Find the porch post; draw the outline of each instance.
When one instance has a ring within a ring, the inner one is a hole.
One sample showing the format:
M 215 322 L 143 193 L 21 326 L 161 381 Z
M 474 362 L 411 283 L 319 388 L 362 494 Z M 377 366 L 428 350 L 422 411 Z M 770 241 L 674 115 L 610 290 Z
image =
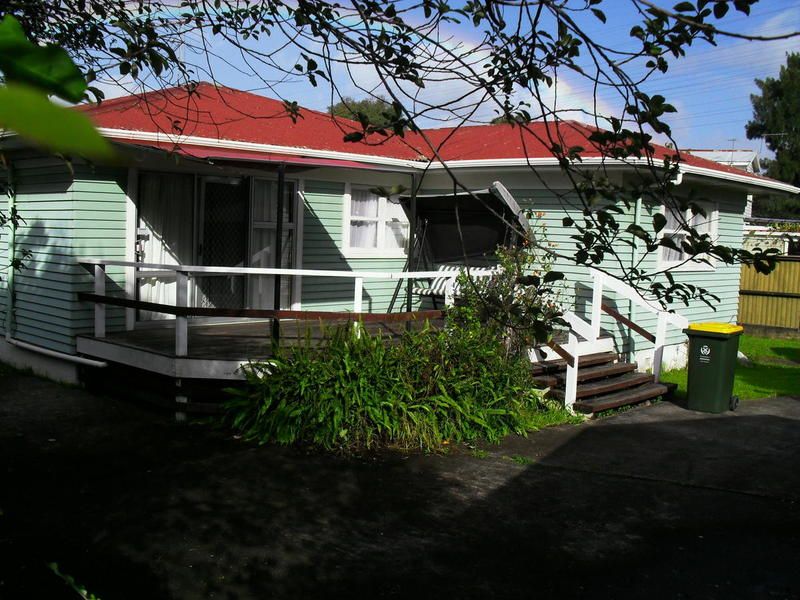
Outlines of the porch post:
M 177 314 L 175 318 L 175 356 L 187 356 L 188 352 L 188 320 L 186 315 Z M 183 271 L 176 271 L 176 307 L 188 307 L 188 283 L 189 285 L 188 273 Z
M 568 342 L 565 350 L 572 356 L 573 364 L 567 364 L 565 387 L 565 395 L 564 404 L 566 409 L 571 412 L 575 412 L 573 408 L 577 396 L 578 370 L 579 357 L 578 354 L 578 338 L 574 331 L 570 329 L 568 333 Z
M 417 204 L 417 181 L 416 174 L 412 173 L 411 178 L 410 212 L 409 235 L 409 266 L 410 270 L 416 269 L 417 262 L 415 261 L 416 241 L 416 224 L 417 218 L 416 214 Z M 407 281 L 407 293 L 406 306 L 407 312 L 413 311 L 413 295 L 414 281 L 410 277 Z M 407 326 L 410 326 L 410 322 L 407 322 Z
M 277 215 L 274 266 L 279 269 L 282 267 L 282 250 L 283 218 L 285 199 L 285 164 L 280 164 L 278 168 L 277 193 Z M 274 286 L 273 307 L 276 311 L 281 309 L 281 276 L 277 274 L 274 277 Z M 280 323 L 278 317 L 273 317 L 272 322 L 272 339 L 276 344 L 280 338 Z
M 663 311 L 658 313 L 657 325 L 655 337 L 652 370 L 655 382 L 659 384 L 663 360 L 663 352 L 666 339 L 667 317 L 667 313 Z
M 106 305 L 100 302 L 96 302 L 94 306 L 94 336 L 98 338 L 104 338 L 106 335 Z M 94 293 L 99 296 L 105 296 L 106 290 L 106 278 L 105 265 L 101 264 L 95 264 L 94 269 Z
M 592 300 L 591 323 L 592 333 L 594 340 L 599 340 L 601 328 L 601 310 L 603 294 L 604 278 L 604 274 L 598 270 L 593 273 L 593 287 Z

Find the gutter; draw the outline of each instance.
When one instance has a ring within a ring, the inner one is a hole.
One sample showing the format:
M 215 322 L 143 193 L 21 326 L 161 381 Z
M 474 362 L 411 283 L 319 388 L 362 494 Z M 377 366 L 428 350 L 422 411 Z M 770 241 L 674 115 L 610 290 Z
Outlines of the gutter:
M 392 167 L 401 167 L 423 171 L 434 171 L 449 168 L 551 167 L 560 167 L 560 161 L 554 157 L 451 160 L 443 164 L 437 161 L 405 159 L 356 153 L 277 145 L 195 136 L 174 136 L 158 132 L 139 131 L 100 127 L 98 131 L 105 136 L 123 143 L 141 141 L 173 145 L 177 144 L 282 155 L 325 159 L 357 161 L 362 163 Z M 790 194 L 800 194 L 800 188 L 781 182 L 744 173 L 735 173 L 680 163 L 679 179 L 684 173 L 730 181 L 759 188 L 767 188 Z M 604 157 L 585 157 L 575 166 L 598 166 L 631 167 L 654 164 L 644 158 L 630 158 L 623 161 L 618 161 Z

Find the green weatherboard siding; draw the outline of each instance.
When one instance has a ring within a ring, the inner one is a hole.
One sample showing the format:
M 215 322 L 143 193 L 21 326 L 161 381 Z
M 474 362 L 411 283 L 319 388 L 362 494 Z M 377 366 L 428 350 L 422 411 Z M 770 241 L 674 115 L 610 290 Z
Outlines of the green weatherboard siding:
M 125 259 L 126 204 L 124 186 L 125 172 L 74 165 L 74 175 L 59 159 L 19 158 L 14 159 L 18 210 L 26 221 L 17 230 L 18 248 L 28 248 L 33 254 L 26 269 L 16 275 L 16 338 L 56 350 L 74 352 L 74 335 L 91 332 L 93 325 L 93 306 L 77 301 L 77 291 L 92 291 L 92 277 L 76 263 L 78 257 Z M 303 246 L 303 268 L 363 271 L 402 271 L 405 258 L 345 258 L 343 246 L 344 183 L 310 180 L 304 181 Z M 519 187 L 510 190 L 523 208 L 534 211 L 533 223 L 544 228 L 544 238 L 557 250 L 568 255 L 576 249 L 572 231 L 562 226 L 564 216 L 580 217 L 577 204 L 569 193 Z M 739 268 L 717 265 L 715 270 L 680 272 L 677 278 L 706 287 L 721 298 L 713 311 L 701 303 L 674 307 L 691 321 L 706 320 L 735 321 L 737 315 Z M 305 277 L 302 282 L 302 307 L 307 310 L 353 310 L 353 279 Z M 704 194 L 719 205 L 717 232 L 721 243 L 731 245 L 741 244 L 744 200 L 739 194 L 726 196 L 709 188 Z M 562 260 L 555 267 L 567 275 L 561 290 L 563 304 L 574 305 L 577 313 L 588 317 L 591 309 L 591 280 L 586 269 Z M 365 311 L 386 312 L 397 282 L 365 280 L 363 306 Z M 607 316 L 602 325 L 616 336 L 622 350 L 628 349 L 628 332 Z M 124 279 L 121 269 L 109 268 L 108 291 L 121 294 Z M 640 309 L 635 312 L 635 321 L 650 331 L 655 331 L 656 317 Z M 112 330 L 123 326 L 123 311 L 109 309 L 108 327 Z M 0 262 L 8 264 L 8 231 L 0 231 Z M 6 276 L 0 284 L 0 328 L 5 322 Z M 640 222 L 647 228 L 657 207 L 643 206 Z M 633 255 L 630 246 L 619 245 L 620 259 L 629 265 Z M 634 221 L 630 210 L 618 218 L 622 230 Z M 682 332 L 670 330 L 668 339 L 671 344 L 685 341 Z M 658 267 L 655 255 L 647 258 L 642 267 L 651 271 Z M 651 344 L 634 335 L 634 350 L 643 350 Z M 628 315 L 628 301 L 619 301 L 616 308 Z M 614 294 L 607 294 L 607 300 L 615 302 Z
M 577 231 L 563 226 L 562 221 L 567 215 L 579 223 L 581 218 L 580 204 L 569 190 L 549 190 L 514 187 L 509 190 L 522 208 L 533 212 L 531 220 L 534 227 L 554 250 L 568 256 L 576 251 L 576 240 L 569 238 Z M 738 308 L 739 267 L 717 264 L 713 270 L 697 266 L 674 273 L 675 279 L 707 288 L 720 299 L 712 302 L 714 310 L 700 302 L 693 302 L 688 306 L 675 303 L 669 307 L 692 321 L 713 321 L 735 322 Z M 737 247 L 741 245 L 745 196 L 740 193 L 721 192 L 710 188 L 700 189 L 700 197 L 704 197 L 716 204 L 718 209 L 718 219 L 715 225 L 719 243 Z M 586 268 L 578 266 L 566 259 L 557 259 L 553 268 L 565 273 L 565 279 L 560 288 L 560 298 L 564 306 L 572 307 L 576 313 L 588 320 L 591 314 L 592 280 Z M 608 316 L 603 315 L 602 328 L 616 337 L 621 351 L 633 350 L 638 351 L 652 347 L 652 343 L 631 332 Z M 638 307 L 633 314 L 634 320 L 648 330 L 655 333 L 657 316 Z M 615 293 L 605 292 L 605 299 L 625 315 L 629 314 L 629 301 L 618 300 Z M 640 215 L 640 223 L 647 228 L 652 227 L 652 215 L 661 208 L 644 205 Z M 629 266 L 633 258 L 632 247 L 620 243 L 616 248 L 619 260 Z M 634 222 L 634 207 L 615 217 L 623 230 Z M 651 254 L 640 264 L 645 271 L 654 272 L 659 268 L 657 254 Z M 667 344 L 683 343 L 686 337 L 679 330 L 668 328 Z M 615 268 L 612 259 L 604 265 L 611 273 L 620 272 L 619 267 Z M 422 193 L 434 193 L 442 190 L 427 190 Z
M 12 158 L 16 187 L 17 210 L 24 220 L 16 231 L 17 252 L 27 249 L 31 254 L 24 269 L 15 274 L 15 326 L 11 334 L 17 339 L 54 350 L 70 353 L 75 349 L 74 336 L 93 331 L 93 307 L 77 301 L 77 292 L 93 290 L 92 276 L 77 263 L 77 258 L 86 256 L 123 259 L 125 252 L 125 193 L 118 181 L 120 174 L 109 170 L 94 169 L 76 164 L 70 170 L 64 162 L 55 158 Z M 119 290 L 123 284 L 122 269 L 109 269 L 108 291 Z M 123 315 L 120 310 L 108 310 L 108 327 L 113 330 L 123 325 Z M 6 290 L 4 282 L 1 297 L 5 313 Z M 3 258 L 6 265 L 8 256 L 3 243 Z
M 342 237 L 344 184 L 306 181 L 305 188 L 303 263 L 307 269 L 402 270 L 404 263 L 403 259 L 348 259 L 343 256 Z M 562 219 L 568 215 L 577 221 L 580 217 L 579 203 L 569 191 L 517 188 L 510 190 L 522 208 L 535 212 L 532 221 L 538 230 L 543 229 L 546 240 L 557 251 L 569 255 L 574 252 L 576 241 L 569 238 L 576 232 L 563 226 Z M 713 271 L 698 269 L 676 272 L 676 279 L 708 288 L 721 299 L 713 303 L 715 311 L 698 301 L 687 306 L 675 304 L 671 307 L 691 321 L 705 320 L 736 321 L 738 303 L 739 271 L 737 267 L 717 264 Z M 306 309 L 333 310 L 351 310 L 353 303 L 353 281 L 316 278 L 303 278 L 302 306 Z M 562 304 L 574 307 L 577 313 L 588 319 L 591 310 L 592 280 L 587 270 L 566 260 L 558 259 L 554 268 L 564 272 L 566 276 L 560 290 Z M 703 193 L 718 206 L 717 234 L 721 243 L 734 246 L 741 245 L 744 195 L 723 194 L 710 188 Z M 396 284 L 390 281 L 365 281 L 364 310 L 381 311 L 387 308 Z M 632 343 L 635 350 L 647 349 L 652 344 L 618 324 L 611 317 L 603 316 L 603 328 L 617 337 L 621 350 L 627 351 Z M 656 316 L 642 309 L 635 309 L 635 321 L 653 333 L 656 327 Z M 605 298 L 624 314 L 629 312 L 628 300 L 617 300 L 615 293 L 607 292 Z M 657 207 L 644 205 L 639 220 L 645 227 L 649 227 Z M 617 248 L 620 261 L 629 266 L 633 257 L 631 246 L 621 244 Z M 616 217 L 622 230 L 634 222 L 633 208 Z M 653 253 L 641 264 L 644 269 L 654 272 L 658 267 L 657 256 Z M 668 343 L 679 343 L 686 340 L 678 330 L 668 330 Z M 610 272 L 620 271 L 609 262 Z M 434 193 L 438 190 L 424 190 L 420 193 Z
M 343 207 L 344 183 L 305 181 L 305 202 L 303 222 L 303 267 L 309 269 L 367 271 L 402 271 L 405 264 L 405 258 L 345 258 L 343 251 Z M 302 307 L 306 310 L 353 310 L 354 281 L 350 279 L 304 277 L 302 284 Z M 397 283 L 390 280 L 364 280 L 363 310 L 371 312 L 386 312 Z M 394 311 L 399 310 L 399 304 Z

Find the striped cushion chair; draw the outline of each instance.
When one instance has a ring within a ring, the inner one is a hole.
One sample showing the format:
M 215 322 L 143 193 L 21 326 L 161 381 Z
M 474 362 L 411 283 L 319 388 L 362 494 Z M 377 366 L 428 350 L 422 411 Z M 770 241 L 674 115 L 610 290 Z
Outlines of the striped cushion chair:
M 417 284 L 427 282 L 427 286 L 416 285 L 413 289 L 413 293 L 420 296 L 431 297 L 435 308 L 438 299 L 445 299 L 447 295 L 447 289 L 452 277 L 446 276 L 432 278 L 428 280 L 417 280 Z M 438 266 L 436 270 L 443 273 L 457 274 L 467 268 L 463 265 L 455 265 L 443 264 Z M 468 270 L 471 276 L 488 276 L 496 273 L 496 268 L 478 268 L 472 267 Z M 454 298 L 460 295 L 458 283 L 454 283 L 453 294 Z

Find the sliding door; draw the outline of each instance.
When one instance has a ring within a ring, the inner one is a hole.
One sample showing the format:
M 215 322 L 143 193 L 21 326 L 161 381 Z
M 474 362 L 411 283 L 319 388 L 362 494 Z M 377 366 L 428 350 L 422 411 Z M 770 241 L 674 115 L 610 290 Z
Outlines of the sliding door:
M 275 268 L 275 260 L 278 218 L 278 192 L 276 180 L 254 179 L 252 191 L 251 229 L 250 240 L 250 267 Z M 292 182 L 285 182 L 282 219 L 281 267 L 291 269 L 294 265 L 296 238 L 295 221 L 296 185 Z M 248 303 L 251 308 L 273 309 L 274 303 L 275 276 L 255 275 L 248 278 Z M 281 285 L 280 308 L 289 309 L 292 303 L 292 278 L 288 276 L 281 276 Z

